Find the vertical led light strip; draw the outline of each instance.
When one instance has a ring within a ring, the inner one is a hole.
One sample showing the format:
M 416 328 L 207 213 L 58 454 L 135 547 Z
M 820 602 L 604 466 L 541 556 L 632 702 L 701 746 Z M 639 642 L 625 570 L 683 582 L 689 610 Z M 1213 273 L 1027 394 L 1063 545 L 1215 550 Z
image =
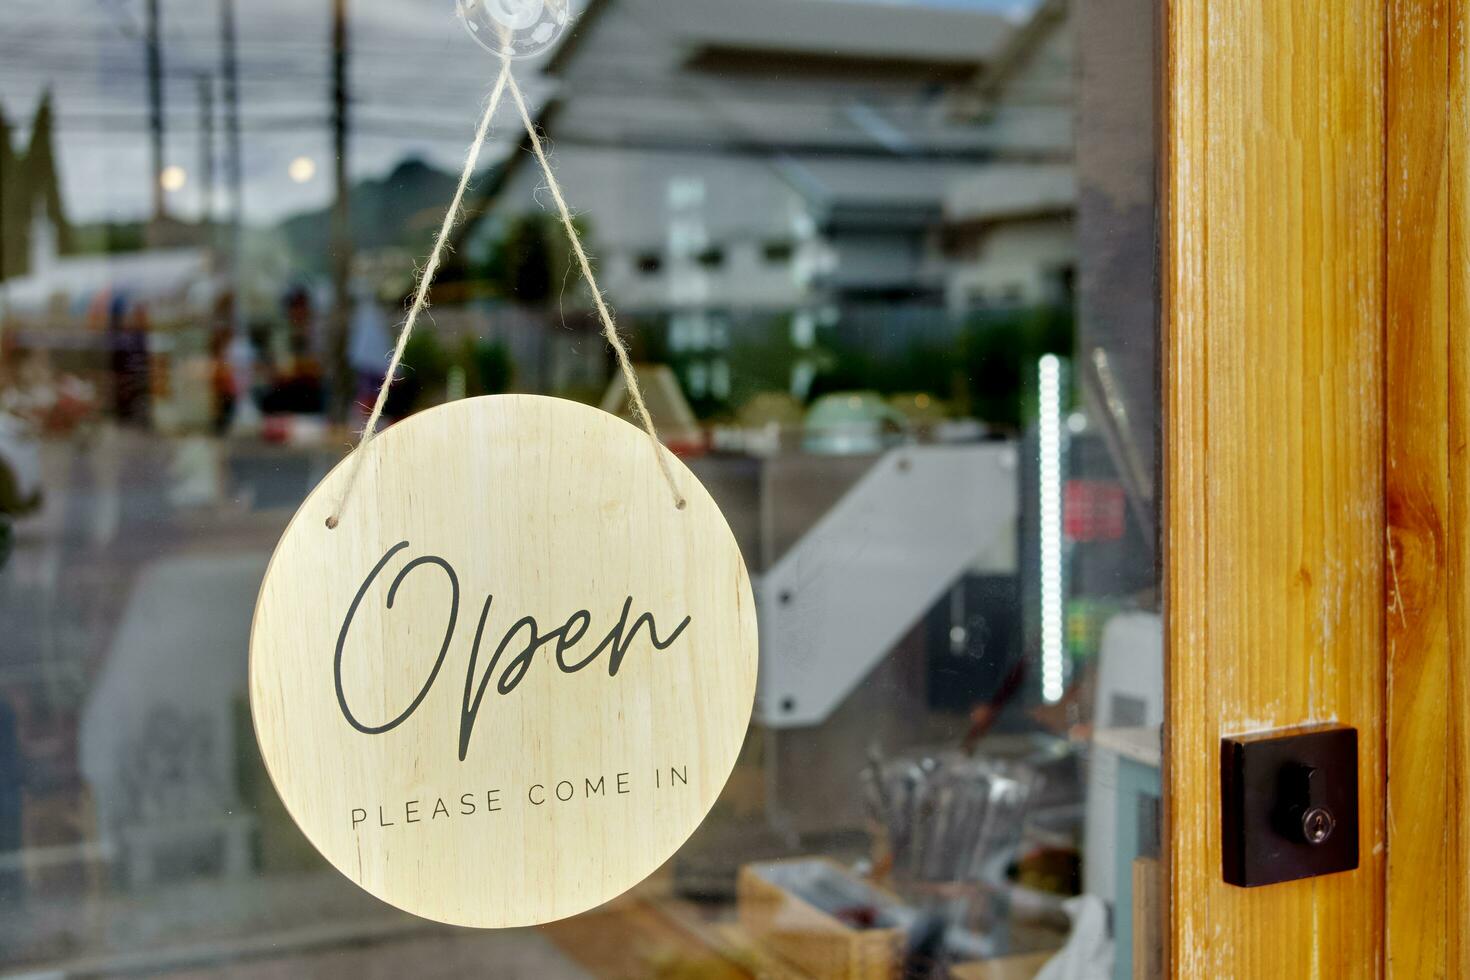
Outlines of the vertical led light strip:
M 1044 355 L 1039 362 L 1039 403 L 1038 426 L 1039 452 L 1041 665 L 1041 694 L 1047 703 L 1057 703 L 1064 694 L 1063 624 L 1062 484 L 1062 406 L 1061 361 L 1054 355 Z

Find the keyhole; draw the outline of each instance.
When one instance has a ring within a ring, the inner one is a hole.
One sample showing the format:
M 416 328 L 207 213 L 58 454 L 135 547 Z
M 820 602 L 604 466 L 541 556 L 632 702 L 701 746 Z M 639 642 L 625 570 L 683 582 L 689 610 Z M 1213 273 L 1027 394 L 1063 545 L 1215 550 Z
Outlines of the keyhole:
M 1336 822 L 1330 811 L 1322 807 L 1311 807 L 1303 814 L 1302 823 L 1303 834 L 1307 842 L 1314 845 L 1322 844 L 1329 839 L 1333 832 Z

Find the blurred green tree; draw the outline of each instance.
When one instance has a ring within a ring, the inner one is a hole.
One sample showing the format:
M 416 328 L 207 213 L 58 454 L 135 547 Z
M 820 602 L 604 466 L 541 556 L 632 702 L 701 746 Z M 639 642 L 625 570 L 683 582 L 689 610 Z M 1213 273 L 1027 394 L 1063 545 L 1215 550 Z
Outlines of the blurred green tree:
M 483 269 L 485 280 L 495 294 L 526 306 L 545 306 L 566 291 L 579 288 L 579 273 L 560 221 L 552 215 L 537 212 L 518 215 L 506 219 L 497 238 L 493 242 Z M 586 222 L 578 217 L 573 223 L 585 243 L 589 234 Z
M 13 143 L 13 129 L 0 109 L 0 278 L 24 274 L 29 269 L 31 225 L 39 207 L 43 207 L 56 232 L 59 250 L 70 252 L 72 232 L 62 201 L 59 176 L 54 147 L 54 116 L 51 93 L 48 89 L 43 94 L 32 121 L 29 139 L 24 153 L 17 153 Z
M 26 222 L 21 220 L 22 213 L 18 161 L 12 142 L 12 129 L 2 107 L 0 107 L 0 280 L 22 272 L 26 248 Z
M 466 336 L 461 343 L 455 362 L 464 370 L 466 379 L 466 392 L 470 395 L 501 394 L 509 391 L 514 378 L 514 364 L 508 348 L 500 342 Z
M 916 341 L 906 346 L 896 358 L 882 358 L 859 345 L 833 343 L 826 366 L 813 385 L 812 397 L 839 391 L 871 390 L 886 395 L 924 392 L 951 403 L 955 410 L 1001 428 L 1019 429 L 1034 413 L 1035 364 L 1047 352 L 1070 357 L 1073 346 L 1074 316 L 1070 307 L 1046 305 L 983 312 L 972 315 L 962 324 L 954 342 Z
M 1074 314 L 1069 306 L 1037 306 L 973 316 L 963 331 L 960 353 L 970 414 L 997 427 L 1018 428 L 1035 415 L 1035 365 L 1047 353 L 1070 358 L 1074 343 Z

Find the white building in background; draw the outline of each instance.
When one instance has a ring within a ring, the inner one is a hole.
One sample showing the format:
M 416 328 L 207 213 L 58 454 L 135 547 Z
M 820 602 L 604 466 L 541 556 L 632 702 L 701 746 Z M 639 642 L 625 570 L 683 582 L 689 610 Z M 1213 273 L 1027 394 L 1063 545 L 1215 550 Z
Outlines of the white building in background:
M 793 345 L 810 346 L 818 328 L 858 311 L 900 306 L 943 314 L 992 297 L 1029 300 L 1073 262 L 1070 246 L 1072 73 L 1070 35 L 1049 1 L 1032 23 L 1018 25 L 986 11 L 831 0 L 685 0 L 673 6 L 653 0 L 592 0 L 572 37 L 545 67 L 553 92 L 541 113 L 568 198 L 587 222 L 604 288 L 624 316 L 667 315 L 674 352 L 722 351 L 735 324 L 761 314 L 790 315 Z M 471 252 L 495 239 L 497 221 L 547 205 L 540 174 L 526 153 L 513 154 L 485 219 L 469 234 Z M 693 397 L 728 394 L 728 368 L 718 355 L 684 373 Z
M 947 284 L 947 305 L 955 310 L 1068 302 L 1073 294 L 1077 256 L 1075 217 L 1076 188 L 1074 167 L 1069 163 L 1041 164 L 1001 164 L 983 169 L 974 176 L 952 184 L 946 195 L 946 216 L 950 234 L 952 264 Z
M 1012 28 L 1006 20 L 983 12 L 812 0 L 686 0 L 675 6 L 649 0 L 593 0 L 569 42 L 546 67 L 555 91 L 541 113 L 568 196 L 589 220 L 607 290 L 624 310 L 704 308 L 789 310 L 821 297 L 944 292 L 939 230 L 945 186 L 990 159 L 989 137 L 982 129 L 953 123 L 951 98 L 975 83 L 985 59 L 1002 48 Z M 541 176 L 521 155 L 516 156 L 494 208 L 502 216 L 535 208 Z
M 947 304 L 954 310 L 1072 302 L 1077 267 L 1077 185 L 1074 124 L 1078 61 L 1069 0 L 1041 0 L 1029 19 L 1010 36 L 1003 51 L 989 65 L 967 101 L 966 112 L 993 135 L 996 160 L 947 186 L 944 207 L 952 263 L 947 285 Z

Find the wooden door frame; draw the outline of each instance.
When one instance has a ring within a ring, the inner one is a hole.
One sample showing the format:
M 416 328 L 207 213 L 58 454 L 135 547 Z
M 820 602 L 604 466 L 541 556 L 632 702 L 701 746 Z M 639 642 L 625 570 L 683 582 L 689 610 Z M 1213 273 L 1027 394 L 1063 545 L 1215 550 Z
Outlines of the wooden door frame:
M 1352 977 L 1383 973 L 1387 827 L 1385 756 L 1391 752 L 1387 707 L 1385 422 L 1388 168 L 1385 83 L 1388 0 L 1170 0 L 1165 4 L 1161 216 L 1167 669 L 1165 852 L 1170 897 L 1167 959 L 1171 974 L 1184 977 Z M 1359 733 L 1360 866 L 1352 872 L 1252 889 L 1227 886 L 1221 874 L 1219 752 L 1222 735 L 1326 722 L 1355 726 Z
M 1466 271 L 1467 220 L 1466 7 L 1464 0 L 1386 0 L 1386 127 L 1385 486 L 1387 537 L 1386 695 L 1386 836 L 1384 974 L 1393 978 L 1470 976 L 1470 918 L 1465 897 L 1470 884 L 1470 838 L 1461 801 L 1470 789 L 1470 721 L 1466 715 L 1470 681 L 1463 666 L 1470 609 L 1466 575 L 1470 567 L 1470 460 L 1466 454 L 1470 429 L 1470 346 L 1466 338 L 1470 300 Z
M 1461 802 L 1470 784 L 1470 440 L 1470 0 L 1286 0 L 1265 5 L 1225 0 L 1169 0 L 1165 5 L 1162 206 L 1167 683 L 1166 802 L 1170 972 L 1176 976 L 1470 977 L 1470 817 Z M 1327 721 L 1360 729 L 1360 868 L 1355 872 L 1250 890 L 1225 886 L 1220 875 L 1218 742 L 1222 734 Z

